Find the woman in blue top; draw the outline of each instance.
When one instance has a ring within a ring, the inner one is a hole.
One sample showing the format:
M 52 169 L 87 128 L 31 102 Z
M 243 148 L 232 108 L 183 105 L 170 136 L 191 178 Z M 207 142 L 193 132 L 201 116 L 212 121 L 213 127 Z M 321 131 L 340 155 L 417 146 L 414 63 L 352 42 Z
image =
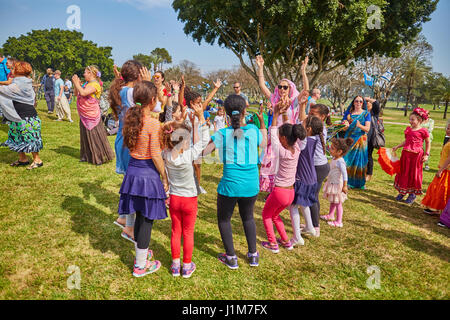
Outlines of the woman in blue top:
M 354 142 L 349 152 L 343 157 L 347 165 L 348 179 L 348 186 L 351 188 L 356 188 L 365 189 L 366 175 L 368 159 L 368 153 L 367 134 L 370 130 L 371 116 L 366 107 L 364 109 L 365 103 L 363 96 L 356 96 L 347 111 L 345 112 L 342 120 L 344 125 L 346 126 L 343 130 L 345 131 L 344 138 L 352 138 Z
M 115 118 L 119 120 L 119 127 L 115 141 L 116 165 L 116 173 L 121 174 L 125 174 L 127 170 L 130 159 L 129 149 L 124 145 L 122 131 L 124 123 L 125 114 L 130 107 L 134 107 L 133 94 L 133 88 L 139 81 L 146 80 L 150 81 L 151 76 L 147 69 L 143 68 L 142 64 L 135 60 L 128 60 L 123 65 L 119 74 L 116 68 L 115 71 L 116 77 L 111 85 L 109 97 L 110 103 Z M 129 215 L 120 215 L 119 217 L 114 223 L 123 229 L 121 236 L 128 240 L 134 241 L 133 237 L 134 233 L 134 214 Z
M 239 207 L 239 211 L 243 224 L 248 246 L 248 259 L 251 266 L 258 266 L 259 260 L 259 255 L 256 248 L 256 228 L 253 213 L 254 206 L 259 190 L 258 146 L 265 146 L 267 139 L 267 133 L 263 119 L 262 107 L 258 115 L 261 125 L 261 130 L 252 124 L 245 124 L 244 117 L 246 102 L 241 96 L 233 94 L 227 97 L 224 103 L 226 112 L 231 120 L 231 126 L 217 131 L 212 137 L 212 142 L 206 149 L 206 154 L 216 148 L 223 163 L 223 176 L 218 186 L 217 210 L 218 224 L 226 253 L 219 254 L 219 260 L 233 270 L 238 268 L 237 257 L 234 250 L 231 226 L 231 219 L 236 203 Z

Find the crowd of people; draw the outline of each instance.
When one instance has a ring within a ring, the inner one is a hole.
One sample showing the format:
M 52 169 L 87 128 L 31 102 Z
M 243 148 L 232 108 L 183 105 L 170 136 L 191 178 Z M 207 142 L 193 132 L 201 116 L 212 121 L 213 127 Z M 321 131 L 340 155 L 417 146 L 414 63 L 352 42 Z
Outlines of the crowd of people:
M 137 60 L 129 60 L 120 68 L 114 67 L 115 78 L 109 90 L 109 102 L 115 118 L 120 124 L 112 151 L 102 120 L 99 102 L 103 89 L 100 70 L 92 64 L 84 69 L 84 82 L 76 75 L 64 82 L 59 71 L 48 70 L 42 81 L 49 113 L 56 112 L 59 122 L 65 118 L 72 123 L 69 101 L 75 96 L 80 123 L 80 161 L 98 165 L 116 159 L 116 173 L 124 176 L 119 192 L 118 218 L 113 222 L 122 229 L 121 236 L 135 244 L 134 276 L 141 277 L 158 270 L 161 265 L 150 248 L 151 234 L 155 221 L 167 218 L 167 207 L 172 221 L 171 245 L 172 259 L 171 271 L 173 276 L 191 277 L 197 267 L 193 261 L 195 226 L 199 195 L 206 192 L 201 186 L 201 160 L 214 152 L 223 164 L 222 176 L 217 188 L 217 222 L 225 252 L 218 254 L 218 260 L 231 269 L 239 267 L 234 245 L 231 223 L 234 207 L 238 206 L 248 246 L 247 256 L 250 266 L 258 267 L 259 259 L 254 212 L 257 197 L 260 191 L 268 193 L 261 213 L 267 240 L 260 243 L 262 248 L 278 254 L 280 247 L 289 250 L 305 244 L 304 235 L 320 237 L 320 219 L 332 227 L 343 228 L 343 204 L 348 198 L 349 189 L 363 189 L 373 174 L 373 151 L 380 131 L 376 129 L 380 113 L 379 102 L 368 97 L 355 96 L 338 124 L 331 124 L 329 107 L 320 103 L 320 89 L 310 90 L 306 70 L 308 59 L 304 61 L 301 68 L 303 83 L 300 92 L 290 79 L 281 79 L 272 92 L 266 85 L 263 72 L 264 60 L 260 55 L 256 59 L 259 86 L 268 103 L 262 102 L 254 117 L 248 118 L 249 100 L 243 93 L 239 81 L 233 84 L 234 93 L 229 95 L 218 109 L 212 123 L 207 108 L 223 83 L 218 79 L 205 99 L 186 85 L 183 75 L 180 82 L 166 80 L 162 70 L 152 74 Z M 10 166 L 27 166 L 30 170 L 44 166 L 38 152 L 42 149 L 41 121 L 34 106 L 36 98 L 30 77 L 32 70 L 30 63 L 0 57 L 0 108 L 9 126 L 8 138 L 5 145 L 18 154 L 18 159 Z M 395 178 L 394 187 L 399 193 L 395 201 L 401 201 L 409 193 L 406 203 L 413 203 L 416 196 L 422 194 L 423 167 L 428 165 L 431 145 L 430 130 L 434 129 L 427 110 L 417 107 L 410 115 L 410 126 L 405 129 L 405 141 L 392 149 L 403 148 L 400 160 L 400 169 Z M 448 125 L 438 171 L 422 201 L 427 214 L 441 214 L 439 226 L 450 227 L 450 142 L 450 125 Z M 289 210 L 293 235 L 288 237 L 281 214 L 285 208 Z M 330 203 L 327 214 L 321 214 L 319 194 Z M 29 162 L 26 153 L 33 153 L 33 163 Z M 339 128 L 332 135 L 326 128 Z M 305 223 L 301 224 L 300 211 Z

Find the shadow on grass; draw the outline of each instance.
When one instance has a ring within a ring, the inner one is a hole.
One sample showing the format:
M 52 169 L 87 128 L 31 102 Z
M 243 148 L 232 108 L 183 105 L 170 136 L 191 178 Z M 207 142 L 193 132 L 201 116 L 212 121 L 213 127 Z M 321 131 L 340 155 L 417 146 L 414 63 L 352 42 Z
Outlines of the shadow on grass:
M 411 223 L 417 226 L 426 228 L 440 234 L 447 236 L 450 235 L 448 231 L 437 226 L 437 222 L 439 221 L 438 217 L 434 217 L 426 215 L 423 210 L 417 202 L 412 205 L 400 202 L 397 202 L 392 194 L 384 193 L 373 190 L 367 190 L 358 194 L 364 199 L 358 198 L 352 199 L 352 200 L 364 203 L 369 203 L 394 217 Z
M 71 213 L 71 219 L 73 223 L 72 228 L 74 231 L 82 235 L 88 235 L 91 247 L 104 253 L 110 251 L 118 255 L 123 263 L 131 268 L 134 260 L 134 245 L 129 241 L 127 241 L 120 236 L 121 230 L 113 224 L 113 219 L 111 219 L 111 215 L 85 202 L 82 198 L 75 196 L 67 196 L 62 203 L 62 209 Z M 150 245 L 150 247 L 154 252 L 158 260 L 164 261 L 164 264 L 170 266 L 171 260 L 171 254 L 167 251 L 166 246 L 152 239 Z M 154 227 L 158 228 L 160 224 L 156 223 Z
M 50 150 L 60 154 L 67 155 L 76 159 L 80 159 L 80 149 L 71 147 L 69 146 L 60 146 L 58 147 Z
M 84 199 L 88 199 L 91 195 L 95 198 L 97 203 L 109 208 L 113 212 L 117 212 L 118 208 L 119 197 L 119 193 L 110 191 L 102 187 L 101 186 L 103 182 L 102 180 L 97 180 L 94 182 L 83 182 L 79 184 L 82 189 Z
M 434 256 L 446 262 L 450 262 L 450 256 L 449 252 L 448 247 L 442 245 L 433 241 L 426 239 L 422 237 L 391 229 L 389 230 L 384 229 L 368 225 L 367 224 L 357 220 L 348 220 L 351 224 L 360 226 L 366 229 L 370 228 L 371 230 L 369 233 L 378 235 L 383 237 L 389 239 L 400 242 L 404 245 L 418 252 L 422 252 L 427 254 L 431 256 Z

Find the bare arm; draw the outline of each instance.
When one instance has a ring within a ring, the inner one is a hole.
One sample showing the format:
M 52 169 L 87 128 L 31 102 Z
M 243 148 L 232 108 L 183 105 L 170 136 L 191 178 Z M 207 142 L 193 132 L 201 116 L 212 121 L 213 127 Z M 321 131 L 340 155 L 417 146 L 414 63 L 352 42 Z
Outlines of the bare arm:
M 430 137 L 429 137 L 425 139 L 426 149 L 425 155 L 423 156 L 422 161 L 424 162 L 428 160 L 431 148 L 431 144 Z
M 308 90 L 304 90 L 306 89 L 302 90 L 298 98 L 299 110 L 299 121 L 302 122 L 307 118 L 306 109 L 307 101 L 309 94 Z
M 164 165 L 164 162 L 162 157 L 161 154 L 157 154 L 159 155 L 154 155 L 152 156 L 152 160 L 161 176 L 161 178 L 164 188 L 165 191 L 167 192 L 169 189 L 167 177 Z
M 309 91 L 309 81 L 306 72 L 306 68 L 309 60 L 308 55 L 302 63 L 301 70 L 303 85 L 303 90 Z
M 258 66 L 257 74 L 258 78 L 258 83 L 261 90 L 265 97 L 270 101 L 271 93 L 269 89 L 267 87 L 265 83 L 263 68 L 264 64 L 264 61 L 261 55 L 256 57 L 256 62 Z
M 205 110 L 209 103 L 210 103 L 214 96 L 217 92 L 222 84 L 223 83 L 219 80 L 218 79 L 215 83 L 214 81 L 214 88 L 207 97 L 205 101 L 203 102 L 202 107 L 203 105 L 203 110 Z
M 74 94 L 80 93 L 79 94 L 82 96 L 87 96 L 96 92 L 96 91 L 95 87 L 87 85 L 85 88 L 82 88 L 80 80 L 77 75 L 73 75 L 72 79 L 74 86 Z

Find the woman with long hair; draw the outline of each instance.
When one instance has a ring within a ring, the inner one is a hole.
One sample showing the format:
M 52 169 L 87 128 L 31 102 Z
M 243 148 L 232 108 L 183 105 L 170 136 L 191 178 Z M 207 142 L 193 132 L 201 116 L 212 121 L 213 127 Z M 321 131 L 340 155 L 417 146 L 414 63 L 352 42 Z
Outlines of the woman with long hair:
M 368 161 L 368 153 L 367 134 L 370 130 L 371 116 L 366 107 L 364 98 L 361 96 L 356 96 L 353 100 L 348 109 L 344 114 L 342 121 L 345 126 L 344 131 L 344 138 L 352 138 L 354 142 L 349 151 L 344 157 L 344 159 L 347 165 L 348 177 L 348 184 L 349 188 L 356 188 L 365 189 L 367 165 Z
M 99 82 L 101 74 L 96 66 L 88 66 L 84 72 L 84 76 L 86 83 L 82 85 L 79 77 L 75 74 L 72 78 L 74 89 L 74 93 L 77 97 L 77 108 L 80 118 L 80 161 L 100 165 L 115 158 L 107 137 L 106 131 L 101 120 L 101 115 L 99 103 L 102 88 Z

